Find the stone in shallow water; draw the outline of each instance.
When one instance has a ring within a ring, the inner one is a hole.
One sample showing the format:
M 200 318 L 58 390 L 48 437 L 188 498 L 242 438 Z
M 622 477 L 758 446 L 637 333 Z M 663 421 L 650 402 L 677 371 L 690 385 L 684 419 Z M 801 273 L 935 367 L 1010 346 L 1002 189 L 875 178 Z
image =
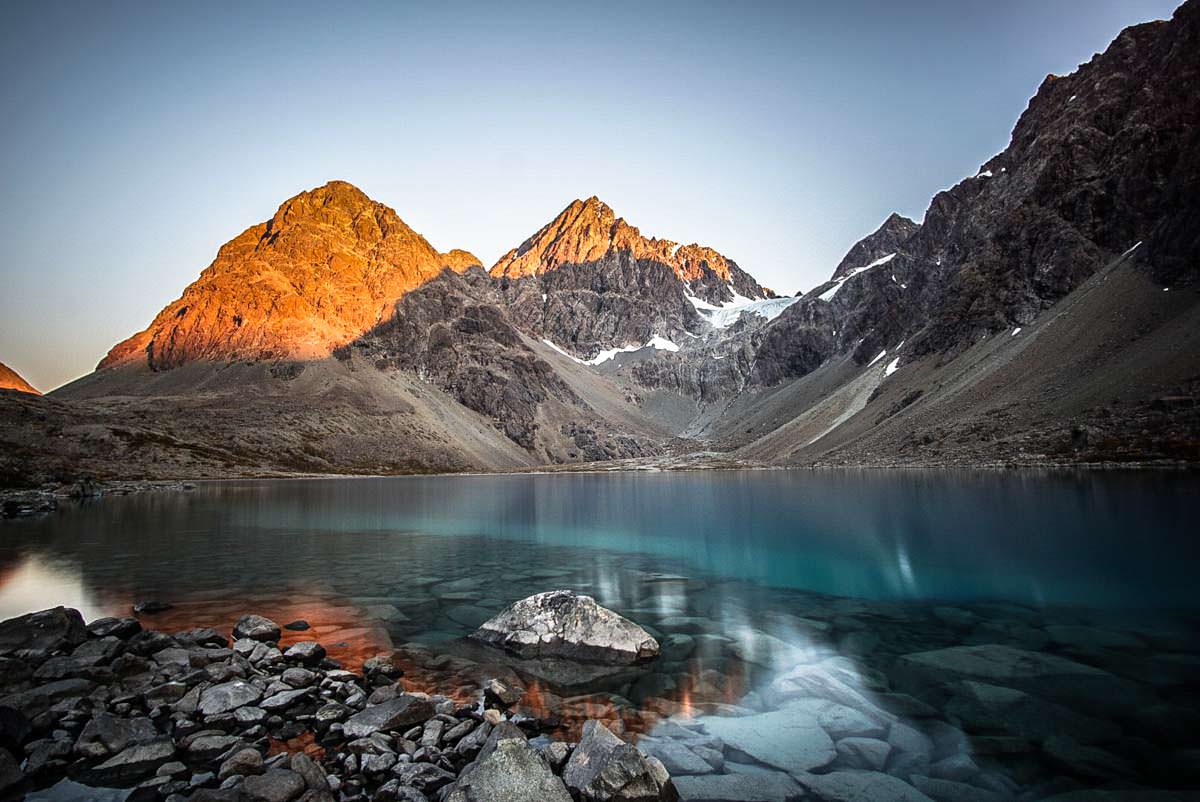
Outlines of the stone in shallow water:
M 882 771 L 886 763 L 891 750 L 891 745 L 884 741 L 873 738 L 857 737 L 848 737 L 837 741 L 836 748 L 838 754 L 837 765 L 842 768 L 876 771 Z
M 707 716 L 697 719 L 708 733 L 723 740 L 727 746 L 761 763 L 789 772 L 805 772 L 828 765 L 837 757 L 834 743 L 813 715 L 799 711 L 781 710 L 767 713 L 740 717 L 723 717 Z
M 788 774 L 780 772 L 749 774 L 717 774 L 682 776 L 672 779 L 681 801 L 689 802 L 787 802 L 799 798 L 802 790 Z
M 297 661 L 307 665 L 316 665 L 326 656 L 326 650 L 322 645 L 314 641 L 301 641 L 288 648 L 284 653 L 284 658 Z
M 984 789 L 966 783 L 917 775 L 911 777 L 914 787 L 938 802 L 1007 802 L 1008 797 L 997 792 Z
M 273 642 L 278 641 L 281 635 L 281 627 L 272 620 L 259 615 L 251 614 L 241 617 L 236 623 L 233 630 L 234 640 L 246 638 L 264 642 Z
M 712 773 L 714 769 L 712 765 L 683 743 L 671 740 L 647 738 L 643 738 L 638 744 L 639 748 L 647 754 L 659 759 L 672 776 L 704 774 Z
M 659 650 L 658 642 L 638 625 L 614 612 L 598 605 L 593 598 L 566 590 L 558 590 L 534 595 L 521 600 L 482 624 L 471 638 L 503 648 L 524 658 L 553 657 L 590 662 L 619 665 L 629 664 L 656 656 Z
M 1034 695 L 1066 703 L 1076 703 L 1094 707 L 1098 702 L 1107 707 L 1132 708 L 1145 700 L 1146 694 L 1133 683 L 1096 668 L 1055 655 L 994 644 L 962 646 L 905 655 L 897 659 L 891 678 L 898 688 L 917 695 L 946 696 L 952 682 L 971 680 L 1019 689 Z
M 810 796 L 821 802 L 898 802 L 933 802 L 929 797 L 904 781 L 883 773 L 863 771 L 836 771 L 828 774 L 806 774 L 794 775 L 799 784 L 809 791 Z
M 1090 718 L 1062 705 L 1039 699 L 1016 689 L 970 681 L 957 685 L 954 695 L 944 708 L 947 715 L 959 721 L 970 731 L 982 732 L 986 731 L 999 732 L 1039 739 L 1057 735 L 1067 735 L 1086 744 L 1114 740 L 1120 736 L 1120 728 L 1112 723 Z

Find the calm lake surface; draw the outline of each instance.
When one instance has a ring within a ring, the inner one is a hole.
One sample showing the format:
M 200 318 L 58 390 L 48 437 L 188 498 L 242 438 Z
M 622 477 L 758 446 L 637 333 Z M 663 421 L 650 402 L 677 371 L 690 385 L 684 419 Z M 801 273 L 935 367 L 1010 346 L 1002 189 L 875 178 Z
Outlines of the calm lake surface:
M 586 715 L 602 715 L 644 735 L 648 748 L 680 735 L 662 723 L 725 716 L 771 715 L 807 699 L 788 694 L 797 665 L 824 666 L 818 675 L 854 689 L 873 714 L 920 725 L 931 740 L 924 766 L 951 753 L 975 754 L 977 787 L 1013 790 L 1042 782 L 1094 782 L 1038 752 L 1040 740 L 953 702 L 971 671 L 937 675 L 936 688 L 915 675 L 905 656 L 979 645 L 1072 659 L 1152 694 L 1154 703 L 1195 716 L 1199 607 L 1195 505 L 1200 479 L 1189 472 L 751 471 L 202 482 L 194 490 L 107 497 L 43 517 L 0 524 L 0 619 L 62 603 L 80 609 L 86 619 L 129 614 L 130 604 L 148 599 L 169 602 L 174 609 L 142 621 L 159 630 L 229 626 L 242 613 L 257 612 L 279 620 L 308 619 L 313 629 L 285 637 L 318 639 L 347 664 L 395 648 L 409 651 L 408 681 L 432 691 L 474 693 L 480 680 L 468 670 L 483 658 L 458 640 L 504 606 L 533 593 L 563 587 L 585 592 L 650 629 L 664 643 L 664 658 L 637 676 L 566 679 L 512 666 L 532 693 L 525 701 L 532 715 L 554 715 L 568 728 Z M 1039 770 L 964 739 L 964 732 L 1027 738 Z M 1132 734 L 1173 754 L 1192 745 L 1150 723 Z M 1097 699 L 1096 720 L 1120 722 L 1129 738 L 1128 706 Z M 758 770 L 786 770 L 747 746 L 732 751 Z M 1164 769 L 1138 764 L 1139 782 L 1153 785 Z M 1124 761 L 1130 744 L 1098 741 Z

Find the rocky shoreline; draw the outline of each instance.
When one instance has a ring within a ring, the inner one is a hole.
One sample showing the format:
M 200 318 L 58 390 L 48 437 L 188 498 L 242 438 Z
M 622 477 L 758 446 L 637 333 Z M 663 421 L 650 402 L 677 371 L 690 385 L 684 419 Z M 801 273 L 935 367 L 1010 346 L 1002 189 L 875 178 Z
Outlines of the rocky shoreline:
M 403 672 L 387 654 L 365 660 L 361 673 L 344 669 L 315 641 L 302 641 L 280 650 L 281 626 L 253 613 L 240 618 L 229 637 L 208 627 L 170 634 L 145 629 L 137 618 L 103 618 L 85 625 L 77 610 L 60 607 L 0 622 L 0 798 L 19 798 L 30 789 L 79 783 L 96 789 L 92 798 L 107 798 L 101 788 L 133 789 L 112 799 L 208 802 L 351 802 L 368 799 L 377 802 L 577 802 L 675 800 L 676 794 L 664 764 L 620 739 L 597 720 L 585 723 L 578 744 L 544 738 L 545 725 L 536 718 L 508 714 L 511 693 L 498 678 L 472 703 L 405 690 Z M 299 631 L 308 625 L 299 620 L 284 626 Z

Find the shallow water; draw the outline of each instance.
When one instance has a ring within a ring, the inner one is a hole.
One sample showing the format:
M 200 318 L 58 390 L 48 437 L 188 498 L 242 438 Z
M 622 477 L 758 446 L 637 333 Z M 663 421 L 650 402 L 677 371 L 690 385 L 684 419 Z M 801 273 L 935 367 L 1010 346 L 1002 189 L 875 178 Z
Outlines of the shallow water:
M 110 498 L 0 527 L 0 619 L 61 603 L 79 608 L 87 619 L 127 612 L 133 602 L 150 599 L 171 602 L 175 609 L 145 620 L 152 628 L 227 627 L 244 611 L 311 622 L 314 629 L 288 638 L 316 638 L 347 664 L 396 646 L 408 654 L 409 684 L 470 696 L 493 664 L 456 640 L 518 597 L 557 587 L 580 589 L 652 630 L 670 653 L 636 673 L 568 683 L 514 666 L 529 692 L 518 709 L 563 721 L 563 738 L 585 717 L 598 715 L 644 734 L 647 748 L 705 733 L 705 714 L 807 716 L 803 706 L 852 689 L 858 710 L 886 720 L 879 742 L 911 724 L 929 737 L 921 768 L 957 753 L 974 755 L 977 772 L 969 781 L 992 792 L 1099 784 L 1027 732 L 1024 751 L 994 757 L 995 737 L 1014 737 L 1004 723 L 963 707 L 961 686 L 926 684 L 899 669 L 905 655 L 989 643 L 1074 660 L 1144 688 L 1158 705 L 1195 715 L 1196 681 L 1179 678 L 1195 668 L 1198 600 L 1193 588 L 1199 551 L 1189 516 L 1200 480 L 1187 473 L 770 471 L 713 473 L 537 475 L 200 483 L 194 490 Z M 1154 785 L 1173 772 L 1170 755 L 1194 744 L 1130 717 L 1127 706 L 1097 697 L 1091 716 L 1119 723 L 1119 737 L 1104 729 L 1100 742 L 1111 755 L 1132 755 L 1134 737 L 1168 755 L 1162 766 L 1139 753 L 1127 781 Z M 722 773 L 797 770 L 808 743 L 785 746 L 785 759 L 736 749 Z M 794 694 L 794 672 L 807 665 L 822 691 Z M 916 715 L 898 692 L 914 692 L 932 706 Z M 894 745 L 885 771 L 908 777 L 892 764 L 904 751 Z

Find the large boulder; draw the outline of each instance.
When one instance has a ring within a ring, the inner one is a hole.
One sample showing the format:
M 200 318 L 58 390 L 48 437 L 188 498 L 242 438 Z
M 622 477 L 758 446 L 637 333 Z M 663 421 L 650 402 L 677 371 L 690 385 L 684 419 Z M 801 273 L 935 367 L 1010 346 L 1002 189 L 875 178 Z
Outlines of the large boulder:
M 233 629 L 233 636 L 235 640 L 244 638 L 264 642 L 277 642 L 281 635 L 281 627 L 271 619 L 255 614 L 249 614 L 241 617 L 236 623 Z
M 198 708 L 199 712 L 207 716 L 219 715 L 231 712 L 241 707 L 258 702 L 262 697 L 262 690 L 249 682 L 239 679 L 209 687 L 202 691 L 199 699 Z
M 492 748 L 481 753 L 480 758 L 465 769 L 446 797 L 446 802 L 573 802 L 562 780 L 554 775 L 544 757 L 527 742 L 524 737 L 517 733 L 513 736 L 497 740 Z
M 534 595 L 518 601 L 481 625 L 471 638 L 502 648 L 523 658 L 555 657 L 587 662 L 615 665 L 625 665 L 657 656 L 659 644 L 646 630 L 620 615 L 599 605 L 592 597 L 565 590 L 555 590 Z
M 87 636 L 87 631 L 80 613 L 76 610 L 61 606 L 33 613 L 0 622 L 0 654 L 9 654 L 22 649 L 30 649 L 49 652 L 71 649 L 83 643 Z
M 599 721 L 589 720 L 584 724 L 580 741 L 563 770 L 563 779 L 574 795 L 582 802 L 653 802 L 678 799 L 677 793 L 663 764 L 655 758 L 648 758 L 634 746 L 619 739 Z

